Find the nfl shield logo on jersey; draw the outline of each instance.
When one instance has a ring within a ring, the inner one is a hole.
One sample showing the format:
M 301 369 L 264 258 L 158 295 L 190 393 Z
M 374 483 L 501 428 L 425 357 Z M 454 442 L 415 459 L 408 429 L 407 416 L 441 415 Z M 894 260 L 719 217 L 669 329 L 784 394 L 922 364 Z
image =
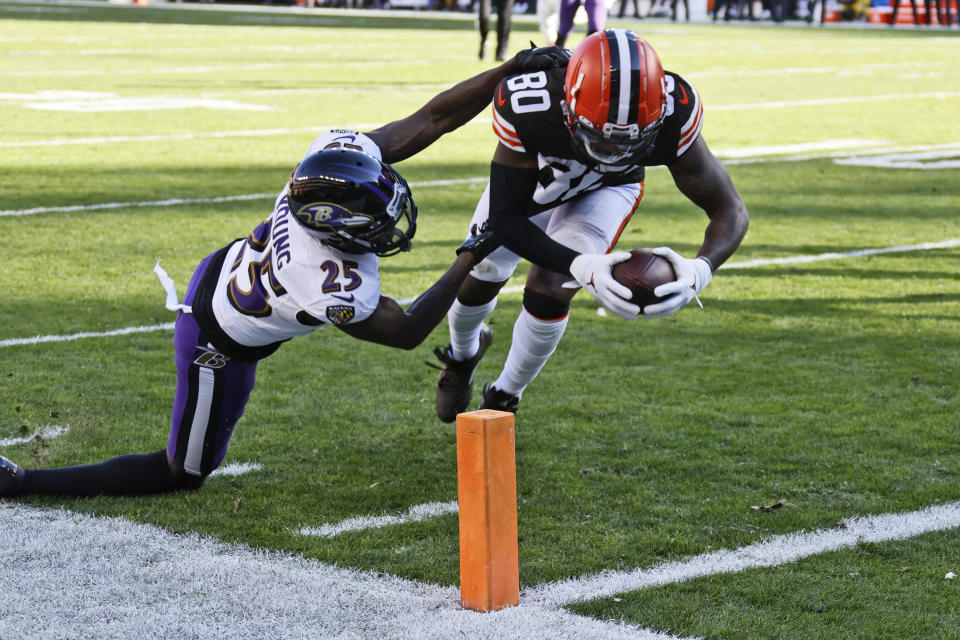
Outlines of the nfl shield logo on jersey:
M 342 325 L 348 323 L 355 315 L 355 308 L 350 305 L 334 305 L 326 307 L 326 315 L 329 321 L 335 325 Z

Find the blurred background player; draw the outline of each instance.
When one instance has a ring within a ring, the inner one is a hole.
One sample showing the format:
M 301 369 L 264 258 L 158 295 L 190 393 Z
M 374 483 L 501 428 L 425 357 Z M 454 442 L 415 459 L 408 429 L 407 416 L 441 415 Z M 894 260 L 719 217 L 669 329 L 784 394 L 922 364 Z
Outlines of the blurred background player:
M 625 16 L 627 7 L 631 0 L 620 0 L 619 7 L 618 18 L 623 19 Z M 641 12 L 639 5 L 639 0 L 632 0 L 633 12 L 633 18 L 640 19 L 644 17 Z
M 679 190 L 704 211 L 709 219 L 698 255 L 688 259 L 663 246 L 655 251 L 673 264 L 678 280 L 658 287 L 655 294 L 668 299 L 643 309 L 644 318 L 666 317 L 684 306 L 709 283 L 714 270 L 734 253 L 748 229 L 748 213 L 729 176 L 702 139 L 703 107 L 695 88 L 677 74 L 664 71 L 652 46 L 630 31 L 613 29 L 591 35 L 575 49 L 567 68 L 518 74 L 505 78 L 495 90 L 492 127 L 500 140 L 491 163 L 490 181 L 475 210 L 470 227 L 490 227 L 503 245 L 478 265 L 463 286 L 448 314 L 451 343 L 436 353 L 443 364 L 437 391 L 437 417 L 450 422 L 470 404 L 475 370 L 492 339 L 491 329 L 482 322 L 495 308 L 498 293 L 523 257 L 532 263 L 526 282 L 521 313 L 515 323 L 510 350 L 500 376 L 484 391 L 480 407 L 516 412 L 523 389 L 535 378 L 557 346 L 566 327 L 570 302 L 578 287 L 585 287 L 603 306 L 625 318 L 637 318 L 642 310 L 627 300 L 631 293 L 612 278 L 612 266 L 630 257 L 628 252 L 609 253 L 642 198 L 645 166 L 667 165 Z
M 24 469 L 0 455 L 0 496 L 47 495 L 147 494 L 198 488 L 224 458 L 233 429 L 242 414 L 254 385 L 257 363 L 275 352 L 285 341 L 329 324 L 358 339 L 404 349 L 417 347 L 443 318 L 470 269 L 496 245 L 491 233 L 473 235 L 458 249 L 456 261 L 440 279 L 405 310 L 395 301 L 380 294 L 379 258 L 408 250 L 416 228 L 417 210 L 406 182 L 389 164 L 409 157 L 472 118 L 484 108 L 499 80 L 511 73 L 551 67 L 566 61 L 567 53 L 550 49 L 524 50 L 508 63 L 463 82 L 435 97 L 416 113 L 367 133 L 337 130 L 316 137 L 276 201 L 272 213 L 244 239 L 236 240 L 201 260 L 180 304 L 171 280 L 157 267 L 167 292 L 167 307 L 178 311 L 174 335 L 177 382 L 167 448 L 152 453 L 124 455 L 96 464 L 53 469 Z
M 489 31 L 489 25 L 492 6 L 492 2 L 495 2 L 497 10 L 497 46 L 495 57 L 496 61 L 503 61 L 509 48 L 509 36 L 511 31 L 512 17 L 515 0 L 479 0 L 479 6 L 478 23 L 480 35 L 479 59 L 484 60 L 486 52 L 486 42 Z
M 555 45 L 563 47 L 568 37 L 574 30 L 574 20 L 579 7 L 583 4 L 587 17 L 587 35 L 591 34 L 604 29 L 607 15 L 607 6 L 604 0 L 559 0 L 560 4 L 559 13 L 558 35 Z
M 537 0 L 536 11 L 539 29 L 545 44 L 550 45 L 555 44 L 557 40 L 559 23 L 559 0 Z

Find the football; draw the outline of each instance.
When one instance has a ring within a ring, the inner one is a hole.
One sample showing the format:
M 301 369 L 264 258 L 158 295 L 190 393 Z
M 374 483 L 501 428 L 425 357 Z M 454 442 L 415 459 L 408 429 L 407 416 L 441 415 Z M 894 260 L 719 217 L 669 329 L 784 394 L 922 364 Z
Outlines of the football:
M 662 300 L 652 293 L 656 287 L 662 284 L 674 281 L 676 277 L 673 267 L 668 260 L 653 253 L 651 249 L 637 249 L 630 252 L 632 258 L 613 266 L 613 276 L 616 280 L 630 289 L 634 293 L 630 301 L 642 308 Z

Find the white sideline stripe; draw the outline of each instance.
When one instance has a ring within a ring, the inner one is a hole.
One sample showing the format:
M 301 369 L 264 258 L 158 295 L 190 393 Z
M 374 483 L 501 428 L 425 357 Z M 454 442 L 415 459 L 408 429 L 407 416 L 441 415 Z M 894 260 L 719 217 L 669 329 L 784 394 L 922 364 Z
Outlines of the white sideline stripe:
M 721 264 L 721 269 L 740 269 L 761 266 L 806 263 L 871 255 L 929 250 L 960 247 L 960 239 L 951 239 L 943 241 L 904 246 L 858 250 L 847 252 L 835 252 L 812 255 L 756 260 Z
M 318 527 L 302 527 L 297 532 L 302 535 L 328 538 L 344 533 L 420 521 L 452 513 L 458 513 L 458 504 L 455 500 L 451 502 L 434 502 L 413 506 L 405 513 L 399 516 L 389 515 L 355 517 L 347 519 L 335 524 L 325 524 Z
M 721 77 L 776 76 L 803 74 L 839 74 L 881 71 L 899 68 L 922 68 L 926 69 L 930 67 L 928 62 L 909 62 L 877 63 L 868 63 L 856 65 L 829 66 L 819 67 L 787 67 L 771 69 L 751 69 L 721 68 L 683 73 L 683 77 L 693 79 L 711 77 Z
M 795 107 L 812 106 L 883 101 L 917 100 L 934 99 L 944 99 L 960 97 L 960 92 L 930 92 L 926 93 L 902 94 L 887 94 L 868 96 L 854 96 L 831 98 L 823 98 L 802 100 L 720 105 L 712 105 L 704 109 L 708 112 L 734 110 L 738 111 L 746 109 L 774 109 Z
M 853 156 L 846 158 L 839 158 L 834 160 L 835 164 L 887 168 L 920 169 L 930 170 L 960 168 L 960 150 L 946 150 L 917 153 L 908 153 L 888 154 L 877 156 Z
M 234 101 L 199 98 L 189 98 L 174 96 L 124 97 L 113 94 L 95 98 L 87 98 L 25 101 L 19 105 L 23 108 L 44 111 L 64 111 L 81 113 L 142 111 L 196 109 L 239 111 L 262 111 L 275 110 L 273 106 L 241 103 Z
M 890 143 L 882 141 L 855 139 L 832 139 L 822 141 L 776 145 L 771 145 L 725 149 L 712 149 L 713 154 L 721 158 L 741 158 L 762 157 L 785 153 L 795 153 L 830 150 L 851 150 L 877 146 Z
M 19 216 L 58 212 L 92 211 L 122 208 L 160 207 L 167 206 L 214 203 L 267 199 L 274 200 L 277 196 L 277 192 L 201 198 L 179 198 L 151 201 L 123 202 L 102 203 L 89 205 L 74 205 L 47 207 L 40 207 L 16 210 L 0 210 L 0 216 Z M 454 179 L 413 182 L 409 185 L 416 187 L 451 186 L 459 184 L 486 183 L 488 177 L 474 177 Z
M 87 338 L 96 338 L 168 330 L 173 330 L 174 322 L 156 325 L 130 327 L 103 332 L 84 332 L 66 335 L 55 335 L 37 336 L 29 338 L 20 338 L 0 340 L 0 348 L 13 346 L 30 345 L 53 342 L 64 342 Z
M 240 130 L 213 132 L 204 132 L 180 134 L 156 134 L 136 136 L 122 136 L 71 138 L 55 140 L 42 140 L 7 142 L 0 142 L 0 147 L 26 147 L 41 146 L 50 147 L 85 144 L 99 144 L 133 142 L 166 141 L 212 138 L 247 137 L 256 137 L 305 133 L 320 133 L 328 131 L 335 127 L 325 126 L 314 126 L 301 128 L 284 128 L 253 130 Z M 381 124 L 360 123 L 346 125 L 342 127 L 353 130 L 378 128 Z
M 862 148 L 858 155 L 849 150 L 824 153 L 786 156 L 768 155 L 753 157 L 741 157 L 737 149 L 716 151 L 718 157 L 724 158 L 724 164 L 728 165 L 770 162 L 787 162 L 831 158 L 852 159 L 866 155 L 917 152 L 936 152 L 942 150 L 960 149 L 960 141 L 933 145 L 914 145 L 905 147 L 863 148 L 880 142 L 861 140 L 828 140 L 815 143 L 802 143 L 755 148 L 773 154 L 802 150 L 808 148 L 835 148 L 845 142 Z M 71 205 L 0 210 L 0 217 L 32 215 L 42 213 L 88 211 L 122 208 L 186 205 L 276 198 L 276 193 L 253 194 L 200 198 L 179 198 L 151 201 L 117 202 L 86 205 Z M 488 176 L 466 178 L 413 182 L 410 186 L 419 187 L 445 186 L 486 183 Z M 241 133 L 231 131 L 231 135 Z
M 48 439 L 58 438 L 69 431 L 69 426 L 50 425 L 39 429 L 32 434 L 28 436 L 0 439 L 0 447 L 9 447 L 28 443 L 37 438 Z
M 404 65 L 420 65 L 433 64 L 432 60 L 393 58 L 389 60 L 315 62 L 306 64 L 293 62 L 287 63 L 262 63 L 243 65 L 208 65 L 189 67 L 145 68 L 135 68 L 113 69 L 109 68 L 89 69 L 61 70 L 0 71 L 0 76 L 23 77 L 79 77 L 108 75 L 112 76 L 129 75 L 143 76 L 153 74 L 221 73 L 225 72 L 284 69 L 293 67 L 318 69 L 334 67 L 340 68 L 347 67 L 378 67 Z
M 0 584 L 0 636 L 7 638 L 85 637 L 100 638 L 188 637 L 203 640 L 229 638 L 322 638 L 447 640 L 454 638 L 557 640 L 667 640 L 674 637 L 619 622 L 586 618 L 561 609 L 524 605 L 486 614 L 465 610 L 459 604 L 459 589 L 333 566 L 303 557 L 215 541 L 192 532 L 178 535 L 156 526 L 135 523 L 119 518 L 99 518 L 60 509 L 46 509 L 0 500 L 0 519 L 9 529 L 0 548 L 3 579 Z
M 255 51 L 266 51 L 288 55 L 304 55 L 324 52 L 335 48 L 335 45 L 317 44 L 297 46 L 281 45 L 235 46 L 218 48 L 208 47 L 174 47 L 150 48 L 149 53 L 153 55 L 164 54 L 207 54 L 214 53 L 221 56 L 226 54 L 239 52 L 248 53 Z M 140 56 L 147 52 L 143 49 L 131 47 L 114 47 L 112 48 L 84 49 L 74 49 L 69 52 L 70 57 L 85 56 L 131 55 Z M 14 50 L 5 52 L 5 55 L 17 57 L 62 57 L 65 53 L 61 50 Z M 0 37 L 0 42 L 9 41 Z
M 0 501 L 0 521 L 10 524 L 0 554 L 5 579 L 0 584 L 4 615 L 0 619 L 2 637 L 45 637 L 83 628 L 86 637 L 164 637 L 181 634 L 196 638 L 265 637 L 282 628 L 286 637 L 421 638 L 486 638 L 666 640 L 674 636 L 618 622 L 585 618 L 559 608 L 573 603 L 720 574 L 781 565 L 820 553 L 852 548 L 861 543 L 897 540 L 960 527 L 960 503 L 934 506 L 912 512 L 847 519 L 841 528 L 776 536 L 738 549 L 701 554 L 684 560 L 621 572 L 606 571 L 589 576 L 549 583 L 523 590 L 520 606 L 482 615 L 459 607 L 459 589 L 326 565 L 317 561 L 273 551 L 223 543 L 191 533 L 177 536 L 164 529 L 115 518 L 97 518 L 60 509 L 52 510 Z M 51 585 L 56 585 L 57 598 L 49 598 Z
M 121 208 L 130 208 L 164 206 L 170 206 L 186 204 L 218 203 L 272 198 L 276 198 L 276 193 L 252 194 L 202 198 L 179 198 L 151 201 L 101 203 L 90 205 L 76 205 L 45 207 L 38 207 L 29 209 L 11 210 L 0 210 L 0 216 L 20 216 L 54 212 L 94 211 Z
M 864 158 L 882 154 L 924 152 L 931 152 L 939 150 L 948 150 L 960 148 L 960 142 L 951 142 L 932 145 L 914 145 L 903 147 L 871 148 L 854 152 L 850 150 L 838 151 L 816 154 L 809 154 L 782 156 L 775 155 L 749 158 L 732 158 L 723 160 L 723 165 L 732 165 L 774 162 L 793 162 L 832 158 L 837 159 Z
M 825 552 L 851 548 L 861 543 L 900 540 L 931 532 L 960 527 L 960 502 L 926 508 L 912 512 L 845 519 L 840 528 L 776 536 L 738 549 L 705 553 L 681 561 L 659 564 L 649 568 L 638 568 L 631 571 L 606 571 L 590 576 L 545 584 L 525 591 L 524 595 L 528 600 L 541 605 L 558 607 L 642 589 L 687 581 L 696 578 L 757 568 L 778 566 Z
M 34 140 L 7 142 L 0 141 L 0 147 L 60 146 L 82 144 L 99 144 L 129 142 L 233 137 L 238 136 L 264 136 L 317 131 L 322 132 L 333 128 L 362 129 L 375 129 L 386 123 L 365 123 L 331 126 L 281 129 L 250 130 L 178 134 L 153 134 L 137 136 L 121 136 L 73 138 L 54 140 Z M 960 96 L 960 92 L 936 92 L 912 94 L 889 94 L 870 96 L 856 96 L 795 101 L 720 105 L 709 105 L 705 108 L 706 112 L 751 109 L 777 108 L 860 102 L 937 98 L 941 99 Z M 471 124 L 491 124 L 492 118 L 473 118 Z M 259 90 L 264 95 L 270 95 L 270 92 L 290 90 Z M 297 92 L 310 91 L 298 88 Z M 312 91 L 327 91 L 319 88 Z
M 262 464 L 254 462 L 244 462 L 242 463 L 231 463 L 219 467 L 209 474 L 211 476 L 228 476 L 233 477 L 245 474 L 254 471 L 262 470 Z
M 720 269 L 739 269 L 773 265 L 804 263 L 880 254 L 951 248 L 960 246 L 960 238 L 943 241 L 903 246 L 856 250 L 848 252 L 833 252 L 820 254 L 779 258 L 760 259 L 749 261 L 722 264 Z M 133 327 L 105 332 L 89 332 L 67 335 L 38 336 L 31 338 L 17 338 L 0 340 L 0 348 L 38 343 L 71 341 L 84 338 L 105 337 L 135 333 L 140 333 L 174 329 L 174 323 L 139 327 Z M 503 288 L 500 292 L 508 294 L 521 292 L 523 288 L 522 284 Z M 397 299 L 398 304 L 405 305 L 415 301 L 415 297 Z

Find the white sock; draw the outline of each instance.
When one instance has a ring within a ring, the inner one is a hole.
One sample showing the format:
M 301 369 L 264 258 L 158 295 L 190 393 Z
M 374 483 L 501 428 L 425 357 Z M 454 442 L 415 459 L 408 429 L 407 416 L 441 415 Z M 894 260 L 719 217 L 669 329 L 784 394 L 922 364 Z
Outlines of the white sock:
M 459 361 L 471 357 L 476 354 L 479 349 L 479 334 L 483 321 L 494 309 L 497 303 L 497 297 L 482 306 L 465 306 L 456 299 L 447 314 L 450 334 L 450 341 L 453 357 Z
M 536 377 L 556 348 L 565 330 L 569 316 L 556 320 L 545 320 L 539 319 L 528 313 L 524 307 L 515 324 L 512 341 L 504 368 L 497 380 L 491 384 L 495 388 L 515 395 L 520 396 L 527 385 Z

